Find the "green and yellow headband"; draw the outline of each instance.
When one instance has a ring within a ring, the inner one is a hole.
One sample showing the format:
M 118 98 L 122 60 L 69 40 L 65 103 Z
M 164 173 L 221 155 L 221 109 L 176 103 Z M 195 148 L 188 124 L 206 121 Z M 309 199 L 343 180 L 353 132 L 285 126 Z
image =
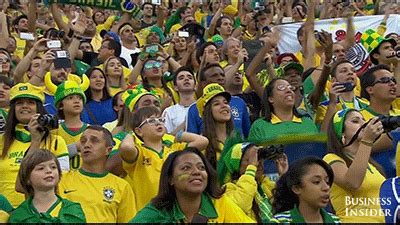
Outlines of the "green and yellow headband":
M 334 117 L 333 118 L 333 125 L 335 133 L 338 139 L 341 140 L 341 139 L 343 132 L 344 124 L 346 116 L 349 112 L 354 111 L 350 109 L 344 109 L 335 113 Z

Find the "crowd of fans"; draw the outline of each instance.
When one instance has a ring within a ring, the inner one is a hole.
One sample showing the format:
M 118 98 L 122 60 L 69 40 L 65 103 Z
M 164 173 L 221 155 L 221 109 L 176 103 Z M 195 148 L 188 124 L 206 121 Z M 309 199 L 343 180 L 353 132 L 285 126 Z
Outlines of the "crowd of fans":
M 354 222 L 395 223 L 400 221 L 400 185 L 396 176 L 400 174 L 400 154 L 396 154 L 400 136 L 396 130 L 400 125 L 400 94 L 397 81 L 400 77 L 400 30 L 389 30 L 385 24 L 399 12 L 400 5 L 390 0 L 160 0 L 151 1 L 135 0 L 86 1 L 64 0 L 0 0 L 0 222 L 21 223 L 113 223 L 178 222 L 349 223 Z M 298 52 L 284 52 L 278 47 L 285 24 L 298 24 L 297 38 L 289 41 L 302 47 Z M 331 32 L 316 29 L 316 22 L 341 17 L 345 22 L 346 36 L 338 41 Z M 356 42 L 354 18 L 369 18 L 375 15 L 384 15 L 378 26 L 364 29 Z M 351 52 L 359 44 L 369 54 L 366 64 L 359 70 L 350 58 Z M 317 154 L 308 154 L 304 144 L 316 149 Z M 313 147 L 312 143 L 322 143 L 322 148 Z

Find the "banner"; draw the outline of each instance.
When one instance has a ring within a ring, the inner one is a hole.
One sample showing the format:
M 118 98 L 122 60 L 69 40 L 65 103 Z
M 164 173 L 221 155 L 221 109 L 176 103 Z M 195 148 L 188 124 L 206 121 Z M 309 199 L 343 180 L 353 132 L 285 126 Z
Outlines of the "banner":
M 350 49 L 347 54 L 347 59 L 352 62 L 357 71 L 364 70 L 368 63 L 368 53 L 360 43 L 360 39 L 363 32 L 368 29 L 377 29 L 381 22 L 383 21 L 384 15 L 380 15 L 376 16 L 368 16 L 354 17 L 355 37 L 357 44 Z M 297 39 L 297 31 L 303 23 L 291 23 L 289 24 L 281 25 L 281 38 L 278 44 L 279 53 L 289 52 L 294 53 L 300 50 L 301 47 Z M 334 18 L 336 19 L 331 19 L 315 21 L 315 30 L 319 31 L 324 30 L 331 33 L 334 42 L 344 40 L 346 35 L 346 18 Z M 387 21 L 387 28 L 385 34 L 394 32 L 396 33 L 400 33 L 400 15 L 390 15 Z
M 121 3 L 121 0 L 49 0 L 49 3 L 54 3 L 69 4 L 87 6 L 92 7 L 109 9 L 116 10 L 122 10 Z M 123 3 L 124 1 L 122 0 L 122 1 Z

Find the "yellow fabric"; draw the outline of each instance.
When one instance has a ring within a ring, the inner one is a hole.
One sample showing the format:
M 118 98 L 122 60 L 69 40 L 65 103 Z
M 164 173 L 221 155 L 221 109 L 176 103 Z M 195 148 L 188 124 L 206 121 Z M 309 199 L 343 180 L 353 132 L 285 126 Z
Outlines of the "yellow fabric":
M 18 34 L 14 33 L 13 36 L 15 37 L 16 41 L 16 49 L 14 53 L 14 55 L 18 56 L 21 60 L 23 59 L 25 55 L 24 52 L 26 44 L 26 41 L 19 38 Z
M 363 116 L 366 121 L 368 121 L 374 117 L 376 116 L 370 112 L 366 109 L 364 109 L 359 112 L 363 115 Z M 398 110 L 392 109 L 391 111 L 390 109 L 389 115 L 392 116 L 399 116 L 400 114 L 400 110 Z
M 170 33 L 173 33 L 178 31 L 182 26 L 180 23 L 176 23 L 178 24 L 173 25 L 170 30 Z
M 63 126 L 60 125 L 58 129 L 57 130 L 53 130 L 52 133 L 58 135 L 62 137 L 67 145 L 79 142 L 81 136 L 85 129 L 81 129 L 80 132 L 72 133 L 73 132 L 69 130 L 65 130 Z M 84 124 L 85 127 L 88 125 Z
M 125 90 L 120 87 L 114 87 L 110 86 L 109 88 L 109 92 L 112 97 L 114 96 L 119 92 Z
M 240 177 L 236 182 L 230 182 L 225 184 L 226 190 L 224 195 L 228 197 L 236 204 L 250 217 L 255 220 L 255 216 L 252 209 L 253 200 L 257 192 L 257 184 L 254 176 L 246 173 L 248 170 L 257 171 L 257 167 L 253 165 L 249 165 L 246 169 L 246 172 L 242 175 Z
M 110 173 L 102 177 L 84 174 L 78 170 L 75 170 L 63 175 L 59 185 L 59 190 L 61 197 L 65 198 L 72 201 L 80 203 L 85 214 L 87 223 L 127 223 L 136 213 L 136 209 L 134 206 L 135 197 L 128 183 L 122 179 Z M 105 193 L 113 193 L 112 198 L 107 198 Z
M 7 223 L 10 215 L 6 212 L 2 210 L 0 210 L 0 223 Z
M 392 103 L 392 109 L 397 110 L 395 111 L 400 110 L 400 99 L 398 96 Z
M 4 195 L 10 202 L 15 208 L 24 201 L 24 194 L 16 193 L 15 188 L 15 184 L 21 162 L 26 152 L 30 146 L 31 142 L 24 143 L 14 139 L 14 140 L 9 149 L 7 154 L 4 159 L 0 159 L 0 193 Z M 68 156 L 68 152 L 67 147 L 64 140 L 60 136 L 54 135 L 50 135 L 50 137 L 46 139 L 46 144 L 43 140 L 40 148 L 48 149 L 58 157 L 63 157 Z M 4 138 L 2 134 L 0 137 L 0 156 L 3 150 Z
M 330 196 L 332 204 L 335 210 L 337 215 L 342 223 L 384 223 L 385 221 L 384 216 L 371 216 L 370 210 L 381 210 L 379 199 L 379 195 L 380 187 L 385 180 L 385 179 L 372 164 L 368 164 L 369 169 L 367 169 L 363 183 L 357 191 L 352 191 L 344 189 L 333 182 Z M 322 159 L 329 164 L 336 163 L 345 163 L 344 160 L 335 154 L 329 153 Z M 374 203 L 366 203 L 364 202 L 371 199 Z M 364 212 L 364 216 L 360 214 Z M 365 204 L 361 203 L 362 200 Z
M 57 205 L 56 204 L 56 208 L 55 206 L 50 213 L 51 216 L 55 218 L 58 217 L 60 211 L 62 207 L 62 203 L 60 200 Z
M 108 17 L 106 21 L 102 24 L 97 25 L 96 28 L 96 32 L 99 33 L 103 30 L 108 30 L 106 31 L 110 30 L 110 29 L 112 25 L 115 20 L 116 16 L 112 16 Z
M 118 119 L 114 120 L 116 121 L 109 122 L 104 124 L 103 127 L 110 131 L 111 133 L 112 131 L 115 127 L 116 127 L 118 123 Z
M 249 89 L 250 85 L 245 74 L 244 64 L 242 64 L 239 68 L 239 70 L 238 70 L 243 76 L 243 84 L 242 91 L 245 91 L 248 87 Z M 222 68 L 224 68 L 228 65 L 228 61 L 224 60 L 219 63 Z
M 254 223 L 255 221 L 246 215 L 230 198 L 225 195 L 224 194 L 221 198 L 217 199 L 213 199 L 214 206 L 217 212 L 218 216 L 217 218 L 208 220 L 208 223 L 236 223 L 239 221 L 243 223 Z
M 198 24 L 201 24 L 203 17 L 207 16 L 209 14 L 205 13 L 204 13 L 199 10 L 197 10 L 194 14 L 195 19 Z
M 316 114 L 315 123 L 318 124 L 322 124 L 323 119 L 324 120 L 327 110 L 328 106 L 326 105 L 319 105 Z M 356 108 L 354 106 L 354 102 L 344 102 L 344 103 L 346 106 L 346 108 L 352 109 Z M 337 103 L 336 106 L 336 111 L 339 111 L 343 109 L 343 108 L 341 103 Z M 363 99 L 358 99 L 361 101 L 365 104 L 367 105 L 369 104 L 367 100 Z
M 275 124 L 280 123 L 283 121 L 278 118 L 280 117 L 278 117 L 274 114 L 272 112 L 271 119 L 271 124 Z M 297 117 L 294 114 L 293 117 L 291 121 L 293 122 L 302 123 L 302 119 Z
M 144 146 L 144 144 L 136 145 L 137 151 L 138 149 L 138 154 L 136 162 L 132 164 L 123 162 L 123 167 L 127 174 L 127 181 L 129 182 L 136 197 L 135 205 L 138 210 L 142 209 L 152 198 L 156 196 L 158 192 L 161 169 L 163 164 L 167 158 L 169 154 L 175 151 L 182 150 L 187 146 L 187 143 L 175 143 L 168 147 L 164 145 L 163 149 L 161 153 L 159 153 L 154 150 Z
M 296 58 L 300 61 L 298 62 L 304 66 L 304 62 L 303 53 L 300 51 L 299 51 L 295 53 Z M 318 54 L 314 54 L 314 58 L 315 62 L 314 66 L 317 67 L 320 65 L 321 58 Z
M 24 98 L 26 97 L 36 99 L 44 103 L 45 97 L 43 93 L 44 89 L 44 87 L 40 87 L 33 85 L 29 83 L 18 83 L 17 85 L 13 86 L 10 90 L 10 101 L 11 101 L 17 98 Z
M 102 43 L 102 39 L 99 33 L 96 33 L 92 40 L 91 41 L 91 45 L 92 45 L 95 52 L 98 52 L 101 47 Z

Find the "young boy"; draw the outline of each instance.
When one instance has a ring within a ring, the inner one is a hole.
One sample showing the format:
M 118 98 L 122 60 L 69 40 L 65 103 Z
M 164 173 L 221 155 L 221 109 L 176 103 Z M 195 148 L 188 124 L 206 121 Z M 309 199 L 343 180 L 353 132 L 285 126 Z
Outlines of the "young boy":
M 202 136 L 195 134 L 181 131 L 176 134 L 175 139 L 175 143 L 170 146 L 166 145 L 163 141 L 163 137 L 166 132 L 164 124 L 164 118 L 160 117 L 161 113 L 156 107 L 143 107 L 133 114 L 133 125 L 136 136 L 132 135 L 126 135 L 119 148 L 121 156 L 123 160 L 123 167 L 131 181 L 130 183 L 136 198 L 136 208 L 139 210 L 145 206 L 158 192 L 161 168 L 169 153 L 174 151 L 183 150 L 186 146 L 195 147 L 201 150 L 205 149 L 208 144 L 208 139 Z M 135 139 L 136 137 L 144 143 L 139 144 Z
M 87 128 L 88 124 L 81 120 L 81 115 L 83 111 L 83 107 L 86 102 L 86 97 L 83 90 L 88 88 L 78 84 L 72 80 L 65 80 L 62 84 L 58 86 L 56 91 L 54 95 L 55 99 L 55 105 L 57 108 L 57 114 L 59 118 L 65 120 L 59 124 L 59 128 L 55 132 L 62 137 L 65 141 L 67 145 L 78 143 L 82 134 Z M 79 169 L 81 165 L 80 155 L 76 154 L 70 158 L 71 169 Z

